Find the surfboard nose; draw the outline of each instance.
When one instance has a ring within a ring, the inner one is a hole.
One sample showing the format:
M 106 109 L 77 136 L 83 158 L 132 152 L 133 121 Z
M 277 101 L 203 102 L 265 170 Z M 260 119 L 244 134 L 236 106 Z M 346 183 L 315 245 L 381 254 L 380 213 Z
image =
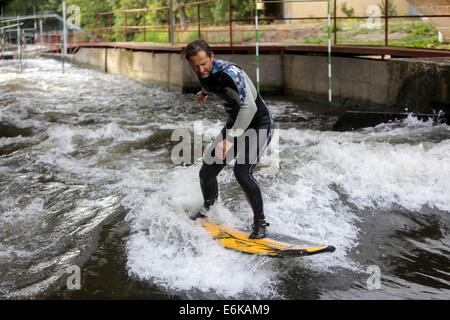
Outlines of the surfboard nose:
M 337 249 L 333 246 L 329 245 L 327 248 L 327 251 L 329 252 L 333 252 Z

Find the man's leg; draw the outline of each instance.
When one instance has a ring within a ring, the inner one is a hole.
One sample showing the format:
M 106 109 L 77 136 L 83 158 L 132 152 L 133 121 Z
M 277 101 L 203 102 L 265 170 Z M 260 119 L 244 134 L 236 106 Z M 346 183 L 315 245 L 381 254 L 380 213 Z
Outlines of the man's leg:
M 205 157 L 201 168 L 199 172 L 199 176 L 200 184 L 204 201 L 203 207 L 200 211 L 196 212 L 190 216 L 190 219 L 195 220 L 198 218 L 204 218 L 206 217 L 204 213 L 206 211 L 214 204 L 218 197 L 218 189 L 217 176 L 226 165 L 226 161 L 219 159 L 215 156 L 215 148 L 218 143 L 224 139 L 226 131 L 226 127 L 224 127 L 221 132 L 216 138 L 213 144 L 212 143 L 205 152 Z
M 242 188 L 248 201 L 252 208 L 255 220 L 264 220 L 264 215 L 262 195 L 260 188 L 258 184 L 253 176 L 253 166 L 249 164 L 235 164 L 234 169 L 234 173 L 236 178 L 238 182 Z
M 203 163 L 202 167 L 199 172 L 200 184 L 204 200 L 204 207 L 207 211 L 214 204 L 218 197 L 218 188 L 217 177 L 220 172 L 225 166 L 227 164 L 209 164 Z
M 252 238 L 264 238 L 266 235 L 266 226 L 268 226 L 265 220 L 262 196 L 261 190 L 253 175 L 253 170 L 259 161 L 260 157 L 270 141 L 272 132 L 269 124 L 255 130 L 256 137 L 250 137 L 249 139 L 241 140 L 240 143 L 245 143 L 245 156 L 240 151 L 234 168 L 234 173 L 237 180 L 241 186 L 250 205 L 253 211 L 254 218 L 253 233 L 249 236 Z

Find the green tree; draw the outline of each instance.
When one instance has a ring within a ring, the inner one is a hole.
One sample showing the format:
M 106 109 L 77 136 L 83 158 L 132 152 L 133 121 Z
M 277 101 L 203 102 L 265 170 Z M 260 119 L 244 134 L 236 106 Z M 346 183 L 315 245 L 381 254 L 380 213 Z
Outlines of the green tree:
M 19 0 L 12 0 L 2 3 L 3 13 L 4 16 L 30 15 L 34 14 L 34 9 L 37 13 L 39 8 L 43 3 L 49 0 L 31 0 L 27 1 Z
M 255 4 L 255 0 L 232 0 L 232 18 L 235 19 L 250 18 L 254 16 Z M 229 0 L 219 0 L 215 3 L 215 7 L 213 11 L 214 17 L 216 20 L 221 19 L 228 19 L 229 11 Z
M 113 9 L 113 5 L 115 1 L 107 0 L 100 1 L 82 0 L 66 0 L 66 7 L 71 5 L 75 5 L 79 7 L 81 16 L 80 18 L 81 26 L 85 31 L 91 31 L 97 26 L 96 23 L 99 13 L 111 11 Z M 104 19 L 102 21 L 102 26 L 107 26 L 109 22 Z M 59 0 L 49 0 L 52 1 L 57 1 L 62 2 Z
M 81 27 L 86 31 L 90 32 L 99 27 L 97 21 L 98 16 L 101 12 L 120 11 L 130 9 L 164 7 L 169 6 L 169 0 L 66 0 L 66 6 L 75 5 L 80 8 L 80 17 Z M 33 4 L 37 13 L 56 13 L 62 16 L 62 0 L 10 0 L 5 2 L 4 9 L 4 15 L 33 14 Z M 206 3 L 200 5 L 200 17 L 202 22 L 210 21 L 212 24 L 217 25 L 216 21 L 226 21 L 222 24 L 226 25 L 229 15 L 229 0 L 218 0 L 214 2 Z M 149 26 L 160 25 L 166 25 L 169 23 L 168 18 L 167 9 L 161 10 L 153 10 L 144 12 L 126 13 L 127 26 L 142 26 L 143 22 L 143 14 L 145 17 L 145 24 Z M 232 0 L 232 19 L 253 18 L 255 0 Z M 174 8 L 174 16 L 176 24 L 192 23 L 197 21 L 197 5 L 180 8 Z M 113 27 L 119 27 L 123 28 L 125 25 L 125 16 L 123 12 L 119 12 L 111 15 L 111 22 Z M 59 28 L 59 22 L 53 19 L 49 19 L 45 23 L 46 28 L 53 25 L 53 28 Z M 173 0 L 174 6 L 181 4 L 196 2 L 197 0 Z M 110 20 L 106 14 L 101 20 L 101 25 L 105 27 L 109 26 Z M 117 39 L 120 40 L 120 33 L 117 33 Z M 131 29 L 127 30 L 131 35 Z

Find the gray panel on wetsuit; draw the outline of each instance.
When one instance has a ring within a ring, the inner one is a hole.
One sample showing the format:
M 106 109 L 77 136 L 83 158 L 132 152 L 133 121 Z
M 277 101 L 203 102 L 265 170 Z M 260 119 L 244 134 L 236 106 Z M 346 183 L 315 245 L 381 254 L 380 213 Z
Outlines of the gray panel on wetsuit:
M 247 89 L 244 103 L 240 107 L 238 114 L 231 128 L 229 128 L 226 138 L 230 141 L 233 141 L 235 137 L 237 138 L 243 134 L 251 122 L 257 110 L 257 107 L 255 102 L 257 95 L 256 89 L 252 82 L 245 72 L 244 72 L 245 85 Z M 258 149 L 262 150 L 266 140 L 266 134 L 260 137 L 264 139 L 257 139 L 256 135 L 256 131 L 252 130 L 244 135 L 250 135 L 250 142 L 255 142 L 250 144 L 250 152 L 249 157 L 250 163 L 255 163 Z M 226 130 L 227 126 L 225 125 L 221 132 L 208 147 L 205 151 L 204 156 L 210 155 L 220 141 L 221 142 L 224 138 L 222 133 L 224 129 Z M 239 105 L 242 103 L 237 92 L 230 88 L 226 88 L 228 97 L 233 100 Z M 238 148 L 238 153 L 244 155 L 243 151 L 244 145 L 239 143 Z M 207 162 L 221 160 L 216 157 L 213 158 L 209 157 Z M 240 163 L 245 159 L 241 158 L 238 162 Z M 259 148 L 257 148 L 258 142 L 259 142 Z

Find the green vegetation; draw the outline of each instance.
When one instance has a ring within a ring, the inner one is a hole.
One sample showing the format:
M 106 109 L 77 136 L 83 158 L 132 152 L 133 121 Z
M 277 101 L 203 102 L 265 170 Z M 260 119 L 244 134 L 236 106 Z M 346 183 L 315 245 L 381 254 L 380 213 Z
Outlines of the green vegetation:
M 351 8 L 347 8 L 347 4 L 348 3 L 344 2 L 341 7 L 341 11 L 348 17 L 352 17 L 354 14 L 354 8 L 350 7 Z
M 99 13 L 104 12 L 117 11 L 131 9 L 164 7 L 169 5 L 169 0 L 66 0 L 66 6 L 75 5 L 79 7 L 81 11 L 81 27 L 87 31 L 90 31 L 96 27 L 96 21 Z M 8 0 L 3 7 L 3 12 L 5 16 L 29 15 L 34 14 L 34 9 L 37 14 L 44 13 L 56 13 L 61 14 L 62 9 L 61 0 Z M 200 6 L 200 13 L 202 21 L 219 21 L 228 19 L 229 9 L 227 0 L 217 0 L 219 1 L 202 4 Z M 254 10 L 254 0 L 232 0 L 232 19 L 252 18 Z M 197 21 L 197 5 L 174 8 L 174 18 L 176 24 L 183 24 L 192 23 Z M 148 11 L 144 13 L 145 25 L 160 25 L 168 23 L 168 18 L 167 9 Z M 139 26 L 143 26 L 143 18 L 141 12 L 132 12 L 127 14 L 127 25 Z M 118 27 L 124 26 L 125 18 L 123 13 L 118 13 L 113 15 L 112 20 L 112 25 Z M 174 5 L 196 2 L 198 0 L 173 0 Z M 105 16 L 102 20 L 102 27 L 109 27 L 109 19 Z M 139 38 L 136 34 L 136 39 Z
M 449 44 L 440 44 L 438 41 L 438 31 L 429 21 L 425 20 L 410 18 L 394 19 L 389 20 L 389 32 L 388 37 L 389 41 L 389 45 L 396 46 L 421 47 L 433 47 L 450 49 Z M 351 45 L 385 45 L 385 28 L 382 21 L 380 28 L 368 28 L 366 20 L 360 19 L 346 19 L 338 22 L 338 32 L 337 36 L 338 44 Z M 298 40 L 297 43 L 316 44 L 327 44 L 327 39 L 326 32 L 327 26 L 322 26 L 321 32 Z
M 40 14 L 56 13 L 62 16 L 62 0 L 11 0 L 7 1 L 3 1 L 3 16 L 10 16 Z M 66 6 L 68 7 L 73 4 L 79 6 L 81 15 L 81 27 L 90 31 L 95 25 L 95 23 L 98 13 L 112 10 L 114 4 L 119 2 L 122 0 L 105 0 L 101 1 L 83 0 L 66 0 Z M 55 29 L 59 28 L 59 22 L 54 19 L 49 19 L 45 22 L 47 28 L 55 27 Z
M 169 38 L 168 31 L 166 30 L 160 30 L 156 31 L 152 31 L 152 32 L 147 31 L 145 35 L 145 42 L 160 42 L 165 43 L 169 42 Z M 139 33 L 134 36 L 134 41 L 138 42 L 142 42 L 144 41 L 143 37 L 144 35 L 143 33 Z
M 388 4 L 388 14 L 389 16 L 393 16 L 397 15 L 397 11 L 396 7 L 393 2 L 394 1 L 389 1 Z M 380 9 L 383 16 L 386 11 L 385 1 L 383 0 L 381 0 L 378 6 Z
M 169 42 L 168 21 L 167 9 L 143 12 L 130 12 L 126 14 L 126 26 L 143 26 L 145 21 L 145 26 L 164 26 L 160 28 L 146 28 L 144 37 L 144 29 L 134 28 L 127 28 L 125 37 L 125 14 L 121 11 L 110 16 L 103 16 L 101 20 L 102 32 L 104 41 Z M 289 24 L 279 22 L 260 21 L 260 42 L 281 42 L 315 44 L 327 44 L 327 36 L 328 28 L 325 20 L 317 19 L 312 19 Z M 433 47 L 450 49 L 450 44 L 439 44 L 436 28 L 428 21 L 414 18 L 397 19 L 391 18 L 389 22 L 389 45 L 420 47 Z M 77 5 L 81 12 L 81 27 L 86 31 L 90 32 L 98 30 L 97 19 L 99 13 L 129 9 L 165 7 L 169 5 L 169 0 L 66 0 L 67 8 L 71 5 Z M 338 20 L 337 29 L 337 36 L 338 44 L 361 45 L 384 45 L 384 22 L 382 18 L 379 28 L 369 28 L 366 19 L 353 19 L 354 9 L 343 2 L 340 10 L 349 18 Z M 201 37 L 211 42 L 229 42 L 228 7 L 228 0 L 219 0 L 199 5 L 201 23 L 212 22 L 211 24 L 201 24 Z M 56 13 L 61 14 L 61 0 L 5 0 L 3 4 L 4 16 L 26 15 L 35 13 Z M 176 26 L 175 42 L 188 42 L 198 37 L 197 20 L 197 5 L 175 8 L 174 17 Z M 255 41 L 255 32 L 253 22 L 238 21 L 233 23 L 233 42 Z M 232 19 L 252 19 L 254 14 L 254 0 L 232 0 Z M 44 23 L 49 30 L 51 26 L 54 22 L 54 29 L 60 29 L 59 22 L 49 20 Z M 388 9 L 390 15 L 395 15 L 398 11 L 391 0 Z M 174 5 L 196 2 L 197 0 L 173 0 Z M 378 0 L 380 9 L 384 13 L 385 0 Z M 110 23 L 114 30 L 109 30 Z

